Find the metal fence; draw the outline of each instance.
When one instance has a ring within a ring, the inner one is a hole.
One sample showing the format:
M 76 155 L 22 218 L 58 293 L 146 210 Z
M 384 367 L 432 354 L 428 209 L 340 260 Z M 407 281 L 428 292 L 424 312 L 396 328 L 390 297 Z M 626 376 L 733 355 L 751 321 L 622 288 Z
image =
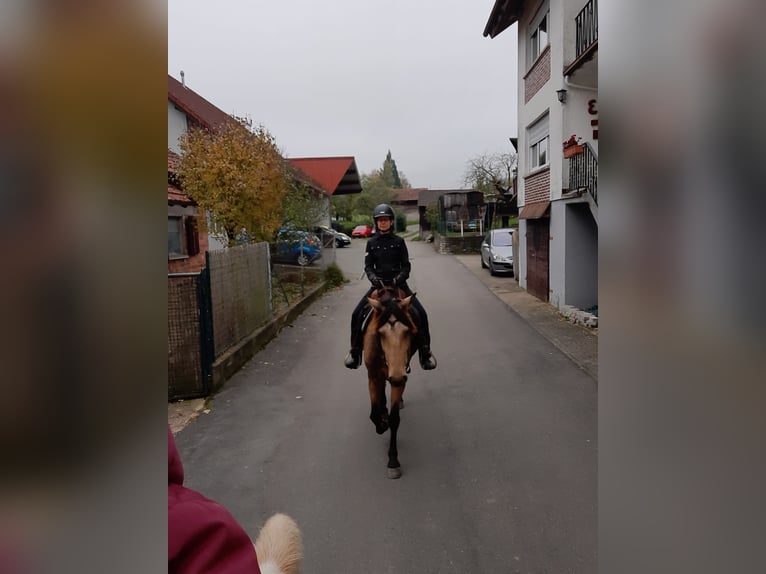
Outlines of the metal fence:
M 210 377 L 213 358 L 209 296 L 209 275 L 205 271 L 201 273 L 175 274 L 168 275 L 168 399 L 190 398 L 207 395 L 210 390 Z
M 268 243 L 246 244 L 206 253 L 207 268 L 199 273 L 168 274 L 168 400 L 208 396 L 212 390 L 213 363 L 272 319 L 274 312 L 270 249 Z M 307 269 L 324 269 L 336 260 L 334 243 L 323 243 L 321 257 L 317 258 Z M 296 271 L 302 269 L 295 264 Z
M 208 252 L 207 262 L 210 275 L 215 357 L 219 356 L 229 348 L 235 345 L 271 318 L 271 290 L 269 256 L 269 246 L 265 243 L 257 243 L 237 246 L 221 250 Z

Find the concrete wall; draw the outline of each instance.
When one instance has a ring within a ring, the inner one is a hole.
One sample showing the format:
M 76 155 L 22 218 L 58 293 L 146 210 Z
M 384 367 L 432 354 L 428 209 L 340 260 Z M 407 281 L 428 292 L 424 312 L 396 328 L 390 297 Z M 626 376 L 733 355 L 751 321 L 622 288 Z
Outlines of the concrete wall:
M 180 146 L 178 141 L 180 136 L 187 131 L 188 126 L 187 121 L 186 114 L 176 108 L 172 102 L 168 101 L 168 148 L 179 154 L 181 154 Z
M 565 304 L 565 266 L 566 244 L 566 221 L 565 216 L 566 206 L 562 201 L 556 201 L 551 204 L 549 254 L 549 302 L 558 309 Z
M 592 217 L 587 203 L 571 203 L 566 205 L 566 255 L 565 259 L 566 279 L 564 303 L 585 310 L 598 304 L 598 229 Z
M 574 203 L 559 201 L 551 205 L 550 279 L 550 303 L 560 309 L 565 305 L 570 305 L 584 310 L 598 304 L 598 230 L 587 203 L 583 202 Z

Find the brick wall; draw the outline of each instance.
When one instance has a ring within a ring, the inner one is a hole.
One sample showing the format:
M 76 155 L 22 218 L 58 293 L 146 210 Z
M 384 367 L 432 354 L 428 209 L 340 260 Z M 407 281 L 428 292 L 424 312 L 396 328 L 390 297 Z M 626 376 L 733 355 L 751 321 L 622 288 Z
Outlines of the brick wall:
M 200 271 L 205 268 L 206 264 L 205 254 L 209 248 L 209 240 L 207 230 L 202 226 L 202 222 L 198 219 L 198 253 L 194 255 L 181 258 L 168 259 L 168 273 L 195 273 Z M 185 251 L 189 251 L 188 239 L 184 232 L 182 239 Z M 183 229 L 187 229 L 184 224 Z M 183 216 L 185 218 L 190 216 Z
M 542 201 L 550 201 L 550 170 L 546 169 L 525 177 L 524 198 L 524 203 L 527 204 Z
M 530 70 L 524 78 L 525 104 L 545 85 L 550 78 L 551 70 L 551 64 L 550 59 L 551 57 L 550 44 L 543 52 Z
M 168 259 L 168 273 L 177 273 L 198 272 L 204 268 L 206 264 L 205 259 L 205 253 L 209 248 L 208 235 L 204 232 L 200 234 L 199 241 L 200 252 L 194 256 L 177 259 Z

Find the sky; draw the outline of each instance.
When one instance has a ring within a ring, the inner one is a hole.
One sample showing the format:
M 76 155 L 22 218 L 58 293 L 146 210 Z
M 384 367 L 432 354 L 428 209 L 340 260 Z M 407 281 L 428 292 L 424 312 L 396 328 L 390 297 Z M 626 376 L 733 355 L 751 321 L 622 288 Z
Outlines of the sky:
M 491 40 L 482 34 L 495 0 L 390 0 L 386 3 L 362 0 L 218 0 L 168 0 L 168 73 L 178 80 L 183 69 L 186 85 L 227 113 L 248 117 L 267 128 L 286 157 L 354 156 L 361 174 L 381 167 L 389 149 L 400 173 L 406 176 L 412 186 L 439 189 L 462 187 L 467 160 L 483 154 L 514 151 L 508 139 L 517 135 L 516 25 Z

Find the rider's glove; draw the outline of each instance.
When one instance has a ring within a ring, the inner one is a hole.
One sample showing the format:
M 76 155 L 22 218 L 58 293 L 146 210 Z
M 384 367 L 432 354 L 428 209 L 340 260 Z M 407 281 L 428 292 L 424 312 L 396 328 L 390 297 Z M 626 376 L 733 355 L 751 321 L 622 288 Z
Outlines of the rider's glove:
M 405 283 L 406 279 L 404 275 L 404 274 L 399 273 L 394 279 L 394 285 L 399 286 L 400 286 Z
M 372 286 L 377 288 L 380 289 L 384 287 L 384 284 L 382 280 L 378 277 L 373 275 L 370 279 Z

